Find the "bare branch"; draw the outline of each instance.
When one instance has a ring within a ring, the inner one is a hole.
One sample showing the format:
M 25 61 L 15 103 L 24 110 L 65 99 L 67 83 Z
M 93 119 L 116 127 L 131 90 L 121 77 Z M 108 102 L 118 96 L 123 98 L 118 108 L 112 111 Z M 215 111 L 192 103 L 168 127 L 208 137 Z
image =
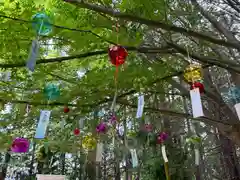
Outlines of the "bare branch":
M 223 46 L 235 48 L 239 50 L 240 50 L 240 46 L 239 43 L 230 42 L 223 40 L 214 38 L 200 33 L 180 27 L 175 26 L 166 24 L 162 22 L 156 21 L 134 16 L 129 14 L 119 12 L 114 10 L 110 8 L 104 8 L 106 7 L 96 5 L 81 1 L 75 0 L 70 0 L 66 2 L 76 5 L 80 8 L 84 8 L 95 11 L 95 12 L 107 14 L 112 16 L 130 21 L 136 22 L 150 26 L 163 29 L 167 31 L 172 31 L 184 34 L 184 35 L 189 36 L 196 37 L 194 38 L 205 40 L 210 42 L 216 44 Z

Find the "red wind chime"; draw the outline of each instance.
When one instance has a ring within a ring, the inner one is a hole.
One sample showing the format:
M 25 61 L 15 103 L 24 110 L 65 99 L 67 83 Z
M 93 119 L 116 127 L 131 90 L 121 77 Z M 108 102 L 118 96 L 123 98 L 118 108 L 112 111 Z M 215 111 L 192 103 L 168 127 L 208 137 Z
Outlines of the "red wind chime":
M 111 63 L 116 66 L 115 79 L 116 82 L 117 80 L 118 70 L 118 66 L 119 66 L 125 63 L 126 57 L 127 59 L 128 54 L 127 50 L 122 46 L 118 45 L 111 45 L 108 49 L 108 53 Z M 117 44 L 118 42 L 118 34 L 119 30 L 118 32 L 119 25 L 117 23 L 116 27 L 117 37 Z

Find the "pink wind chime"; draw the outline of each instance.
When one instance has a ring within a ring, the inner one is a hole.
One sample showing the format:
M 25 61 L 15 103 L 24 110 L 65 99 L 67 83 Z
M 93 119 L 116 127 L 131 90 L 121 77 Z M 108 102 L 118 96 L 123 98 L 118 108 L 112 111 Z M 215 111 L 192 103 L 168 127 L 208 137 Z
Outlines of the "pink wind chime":
M 15 153 L 24 153 L 28 152 L 29 148 L 29 140 L 28 140 L 24 138 L 15 138 L 13 142 L 12 143 L 11 147 L 11 151 Z

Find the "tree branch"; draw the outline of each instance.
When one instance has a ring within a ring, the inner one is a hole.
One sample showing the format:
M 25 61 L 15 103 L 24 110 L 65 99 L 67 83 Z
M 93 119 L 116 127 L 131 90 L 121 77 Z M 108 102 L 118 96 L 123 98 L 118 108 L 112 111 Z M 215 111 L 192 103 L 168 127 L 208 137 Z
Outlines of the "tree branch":
M 106 50 L 102 50 L 90 52 L 85 53 L 71 56 L 63 57 L 52 58 L 46 59 L 40 59 L 36 61 L 36 64 L 41 64 L 58 62 L 59 63 L 65 61 L 89 57 L 97 55 L 101 55 L 106 54 L 108 53 L 107 48 Z M 169 53 L 174 51 L 172 49 L 167 47 L 160 48 L 156 48 L 138 47 L 124 47 L 129 51 L 136 51 L 140 53 Z M 4 69 L 11 68 L 20 67 L 24 67 L 26 66 L 26 62 L 19 62 L 21 63 L 9 64 L 0 64 L 0 68 L 6 68 Z
M 232 61 L 220 59 L 216 59 L 211 57 L 199 56 L 196 54 L 189 52 L 180 46 L 172 43 L 168 42 L 168 45 L 174 48 L 180 53 L 187 56 L 189 55 L 190 57 L 199 61 L 206 64 L 215 65 L 223 68 L 226 69 L 233 71 L 237 73 L 240 73 L 240 65 Z
M 90 30 L 85 30 L 73 28 L 70 28 L 66 27 L 53 24 L 50 24 L 54 27 L 60 29 L 67 29 L 65 30 L 80 32 L 85 33 L 89 33 L 97 37 L 102 40 L 111 44 L 115 44 L 113 42 L 106 39 Z M 10 19 L 14 21 L 18 21 L 24 23 L 34 23 L 31 21 L 25 20 L 23 19 L 11 17 L 4 15 L 0 15 L 1 19 L 2 18 Z
M 14 100 L 0 99 L 0 102 L 8 102 L 18 104 L 27 104 L 35 106 L 47 106 L 45 105 L 52 106 L 66 106 L 73 107 L 78 105 L 73 104 L 69 104 L 58 102 L 52 102 L 48 103 L 40 102 L 31 101 L 21 100 Z
M 159 109 L 148 107 L 144 107 L 145 110 L 148 110 L 154 112 L 160 113 L 164 115 L 175 116 L 175 117 L 186 118 L 196 120 L 207 123 L 207 124 L 211 124 L 212 125 L 218 123 L 220 123 L 226 125 L 233 125 L 231 124 L 230 123 L 217 120 L 208 118 L 206 117 L 197 118 L 193 118 L 191 114 L 183 113 L 170 110 L 166 109 Z M 117 103 L 123 104 L 123 105 L 132 107 L 133 108 L 137 108 L 137 105 L 132 104 L 119 100 L 117 100 Z
M 205 117 L 199 118 L 193 118 L 192 115 L 183 113 L 170 110 L 164 109 L 157 109 L 148 107 L 144 107 L 145 110 L 147 110 L 159 113 L 166 115 L 178 117 L 183 118 L 187 118 L 197 120 L 204 122 L 213 124 L 214 123 L 220 123 L 226 125 L 231 125 L 231 124 L 224 122 L 211 119 Z M 88 107 L 90 106 L 86 105 L 69 104 L 58 102 L 47 103 L 39 102 L 35 102 L 20 100 L 8 100 L 8 102 L 20 104 L 28 104 L 36 106 L 39 105 L 46 106 L 44 105 L 53 106 L 61 106 L 78 107 Z M 137 105 L 129 104 L 123 101 L 117 100 L 117 104 L 118 103 L 135 108 L 137 108 Z M 0 99 L 0 102 L 6 102 L 6 100 Z
M 214 28 L 224 35 L 228 40 L 229 41 L 236 43 L 239 43 L 237 39 L 234 36 L 231 31 L 230 31 L 224 27 L 224 25 L 220 23 L 211 15 L 206 11 L 204 9 L 196 0 L 191 0 L 192 4 L 196 6 L 197 10 L 198 8 L 199 10 L 204 17 L 212 24 Z
M 101 13 L 107 14 L 111 16 L 123 19 L 130 21 L 136 22 L 150 26 L 163 29 L 164 30 L 177 32 L 185 35 L 194 37 L 198 39 L 209 41 L 209 42 L 223 46 L 235 48 L 239 50 L 240 50 L 240 46 L 239 43 L 235 43 L 226 41 L 219 39 L 214 38 L 194 31 L 172 25 L 169 25 L 162 22 L 147 19 L 139 17 L 134 16 L 129 14 L 119 12 L 114 10 L 110 8 L 105 8 L 105 7 L 89 3 L 77 0 L 67 0 L 69 1 L 64 0 L 67 2 L 75 5 L 79 7 L 80 8 L 85 8 L 96 12 Z

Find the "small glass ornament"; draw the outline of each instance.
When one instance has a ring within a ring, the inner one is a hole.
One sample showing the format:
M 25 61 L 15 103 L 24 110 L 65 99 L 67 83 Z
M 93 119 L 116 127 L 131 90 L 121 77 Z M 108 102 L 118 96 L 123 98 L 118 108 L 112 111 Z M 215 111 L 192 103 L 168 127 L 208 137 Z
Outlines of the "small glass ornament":
M 96 128 L 96 132 L 99 133 L 106 133 L 107 129 L 107 125 L 103 122 L 101 122 Z
M 44 90 L 44 94 L 47 99 L 49 100 L 53 100 L 57 99 L 60 95 L 60 91 L 57 85 L 51 83 L 49 84 L 46 86 L 45 86 Z
M 164 132 L 162 132 L 158 134 L 157 138 L 157 142 L 158 144 L 162 144 L 163 142 L 167 140 L 168 136 L 168 134 Z
M 191 83 L 199 81 L 202 79 L 202 69 L 200 65 L 194 64 L 190 64 L 184 71 L 184 77 L 186 80 L 187 81 Z
M 111 46 L 108 50 L 108 53 L 110 60 L 113 65 L 118 66 L 124 64 L 125 61 L 128 55 L 127 51 L 124 47 L 116 45 Z
M 227 99 L 234 103 L 239 103 L 240 101 L 240 87 L 234 86 L 232 87 L 230 87 L 228 92 Z
M 63 113 L 67 113 L 71 110 L 67 107 L 64 107 L 63 111 L 65 112 Z
M 80 130 L 77 128 L 75 128 L 74 131 L 74 135 L 77 136 L 80 134 Z
M 194 135 L 186 139 L 186 143 L 187 143 L 190 144 L 188 143 L 193 144 L 197 144 L 201 143 L 201 138 L 196 135 Z
M 131 130 L 127 132 L 127 136 L 133 138 L 135 138 L 136 137 L 138 133 L 136 131 L 132 130 Z
M 116 114 L 112 114 L 110 117 L 109 122 L 111 125 L 115 125 L 117 121 L 117 119 L 115 115 Z
M 83 148 L 86 150 L 91 150 L 95 148 L 97 143 L 96 139 L 93 137 L 91 133 L 88 133 L 87 135 L 83 137 L 82 144 Z
M 103 111 L 99 111 L 98 113 L 98 117 L 103 117 L 104 116 L 104 112 Z
M 205 89 L 204 91 L 204 85 L 200 82 L 193 82 L 195 83 L 191 83 L 190 89 L 193 90 L 191 89 L 199 88 L 199 90 L 200 94 L 204 93 Z
M 143 131 L 144 130 L 146 132 L 152 132 L 153 128 L 151 124 L 145 124 L 144 127 Z
M 47 149 L 46 151 L 45 146 L 41 146 L 38 151 L 37 150 L 36 157 L 38 162 L 45 162 L 47 158 Z
M 28 140 L 24 138 L 18 138 L 14 139 L 14 140 L 11 146 L 11 151 L 15 153 L 24 153 L 28 152 L 29 148 L 29 144 L 30 144 Z
M 39 13 L 35 14 L 32 18 L 32 25 L 35 30 L 36 31 L 38 35 L 42 35 L 44 36 L 50 34 L 52 31 L 52 25 L 48 16 L 44 13 Z

